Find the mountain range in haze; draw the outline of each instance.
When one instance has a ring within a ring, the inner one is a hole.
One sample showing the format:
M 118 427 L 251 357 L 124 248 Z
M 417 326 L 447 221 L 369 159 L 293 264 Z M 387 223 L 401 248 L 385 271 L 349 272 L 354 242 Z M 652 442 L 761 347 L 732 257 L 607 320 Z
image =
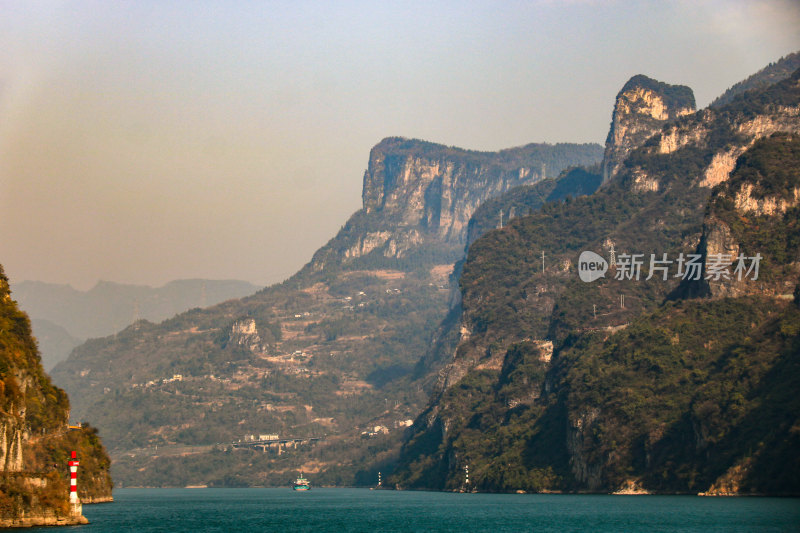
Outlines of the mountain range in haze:
M 254 293 L 259 287 L 243 281 L 186 279 L 173 281 L 158 288 L 101 281 L 88 291 L 77 290 L 70 286 L 33 281 L 24 281 L 15 285 L 14 294 L 20 305 L 31 317 L 34 334 L 38 342 L 44 366 L 48 371 L 60 361 L 66 359 L 71 350 L 89 338 L 102 337 L 115 333 L 137 320 L 161 321 L 192 308 L 209 306 L 229 299 L 238 298 Z
M 442 332 L 453 341 L 442 345 L 438 358 L 445 363 L 426 409 L 415 421 L 389 483 L 402 488 L 490 491 L 749 494 L 798 494 L 800 465 L 797 457 L 800 405 L 794 392 L 800 379 L 800 137 L 800 69 L 787 78 L 734 95 L 728 103 L 695 112 L 687 107 L 690 91 L 636 76 L 618 93 L 606 154 L 607 182 L 594 194 L 544 206 L 540 211 L 485 234 L 471 245 L 460 276 L 461 302 L 458 316 Z M 588 283 L 577 275 L 584 251 L 604 259 L 608 273 Z M 698 275 L 682 275 L 677 263 L 690 255 L 700 260 Z M 760 271 L 748 280 L 736 267 L 757 257 Z M 636 257 L 646 258 L 640 274 L 626 269 Z
M 160 324 L 139 321 L 114 336 L 88 341 L 53 370 L 54 379 L 70 393 L 76 413 L 98 425 L 115 459 L 115 474 L 128 485 L 275 485 L 300 469 L 318 483 L 337 485 L 370 484 L 379 469 L 398 487 L 470 490 L 792 493 L 791 476 L 771 476 L 782 463 L 790 473 L 797 469 L 789 452 L 796 440 L 797 405 L 783 400 L 797 374 L 792 292 L 797 282 L 797 194 L 795 145 L 798 132 L 798 75 L 790 73 L 761 88 L 734 87 L 729 103 L 697 111 L 691 89 L 635 75 L 617 94 L 606 145 L 531 145 L 492 153 L 468 151 L 416 140 L 387 138 L 372 149 L 364 177 L 363 208 L 291 279 L 244 298 L 182 313 Z M 718 251 L 765 252 L 764 274 L 756 291 L 710 283 L 694 287 L 675 278 L 628 284 L 609 278 L 590 285 L 577 280 L 578 253 L 587 249 L 606 256 L 611 244 L 621 253 L 697 254 L 705 264 Z M 229 448 L 231 443 L 260 433 L 325 438 L 317 444 L 282 454 Z M 464 487 L 462 473 L 469 464 L 473 486 Z M 770 434 L 757 420 L 775 421 Z M 746 309 L 755 309 L 751 323 L 745 324 Z
M 88 341 L 52 371 L 55 379 L 69 390 L 76 415 L 102 426 L 105 441 L 115 459 L 118 479 L 127 484 L 154 485 L 169 483 L 229 485 L 282 483 L 275 473 L 301 467 L 305 473 L 325 474 L 332 483 L 355 477 L 369 448 L 380 442 L 378 455 L 396 453 L 404 422 L 414 417 L 426 400 L 427 377 L 415 376 L 414 369 L 450 302 L 452 265 L 464 255 L 470 215 L 482 203 L 522 184 L 548 188 L 568 167 L 600 163 L 602 146 L 582 144 L 536 144 L 495 152 L 475 152 L 412 139 L 387 138 L 372 148 L 364 177 L 363 206 L 300 272 L 282 284 L 272 286 L 246 298 L 184 313 L 160 324 L 140 322 L 112 337 Z M 198 471 L 208 447 L 257 434 L 329 437 L 313 449 L 314 459 L 303 453 L 260 457 L 264 468 L 251 469 L 249 455 L 237 454 L 218 471 L 202 474 Z M 576 195 L 599 186 L 598 176 L 569 181 Z M 130 460 L 130 451 L 157 447 L 159 458 Z M 182 457 L 164 457 L 170 446 L 179 449 L 194 445 L 200 453 Z M 374 427 L 391 428 L 390 435 L 362 441 L 361 432 L 374 433 Z M 166 476 L 173 468 L 181 470 L 180 478 Z

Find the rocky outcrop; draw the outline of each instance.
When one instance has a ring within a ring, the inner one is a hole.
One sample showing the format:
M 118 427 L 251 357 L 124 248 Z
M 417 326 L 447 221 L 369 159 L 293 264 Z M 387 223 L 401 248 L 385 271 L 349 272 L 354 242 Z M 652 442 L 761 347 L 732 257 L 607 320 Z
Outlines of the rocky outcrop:
M 800 173 L 794 165 L 782 165 L 778 168 L 771 168 L 779 153 L 784 158 L 800 158 L 800 140 L 793 134 L 782 133 L 758 141 L 739 159 L 735 171 L 716 189 L 704 221 L 702 238 L 697 251 L 704 257 L 703 279 L 693 284 L 690 293 L 720 297 L 736 297 L 751 294 L 769 294 L 789 298 L 800 273 L 800 256 L 794 243 L 798 233 L 792 222 L 800 206 Z
M 254 319 L 248 318 L 235 322 L 231 328 L 230 341 L 234 344 L 245 347 L 253 352 L 261 349 L 261 339 Z
M 651 493 L 642 487 L 640 480 L 630 479 L 624 482 L 620 488 L 613 492 L 614 495 L 646 495 Z
M 567 449 L 570 456 L 570 465 L 576 480 L 591 491 L 596 491 L 602 486 L 603 478 L 603 467 L 602 463 L 591 461 L 587 456 L 593 445 L 592 439 L 593 425 L 601 413 L 596 409 L 589 409 L 570 421 L 566 442 Z
M 734 204 L 736 209 L 744 216 L 749 214 L 754 215 L 779 216 L 785 214 L 787 210 L 796 206 L 800 203 L 800 187 L 795 187 L 791 190 L 789 198 L 782 198 L 775 196 L 768 196 L 758 197 L 753 194 L 754 186 L 751 184 L 744 184 L 735 193 Z
M 753 467 L 753 462 L 752 458 L 746 458 L 728 469 L 725 473 L 716 480 L 707 491 L 699 493 L 700 496 L 735 496 L 749 493 L 743 489 L 744 482 Z
M 665 84 L 642 75 L 637 75 L 630 79 L 623 87 L 616 97 L 609 133 L 607 137 L 603 162 L 603 179 L 605 183 L 616 175 L 624 161 L 633 149 L 641 145 L 649 138 L 659 131 L 666 122 L 695 111 L 695 102 L 692 90 L 685 86 Z M 675 137 L 666 137 L 660 150 L 667 151 L 674 151 L 682 141 Z
M 371 251 L 387 242 L 391 236 L 391 233 L 387 231 L 383 231 L 379 232 L 371 232 L 361 236 L 353 246 L 345 250 L 344 256 L 346 259 L 350 259 L 368 255 Z
M 21 312 L 11 298 L 7 280 L 0 266 L 0 527 L 14 527 L 48 525 L 70 525 L 87 523 L 81 512 L 81 506 L 69 504 L 68 464 L 70 451 L 77 451 L 84 467 L 83 484 L 79 493 L 95 498 L 111 498 L 111 481 L 108 471 L 109 461 L 95 431 L 88 427 L 69 427 L 69 402 L 64 392 L 53 386 L 49 378 L 44 372 L 27 315 Z
M 39 512 L 35 512 L 29 513 L 23 516 L 12 518 L 4 518 L 0 517 L 0 527 L 5 528 L 16 528 L 50 526 L 71 526 L 88 524 L 89 522 L 82 514 L 68 515 L 61 515 L 49 509 L 44 509 Z
M 0 422 L 0 463 L 3 472 L 20 472 L 23 468 L 22 452 L 23 430 L 18 419 L 10 417 L 9 419 Z
M 537 183 L 547 176 L 556 176 L 568 166 L 593 164 L 599 160 L 600 150 L 597 145 L 533 144 L 496 152 L 477 152 L 410 139 L 394 137 L 385 139 L 371 149 L 367 169 L 364 174 L 362 196 L 363 208 L 351 218 L 337 237 L 316 253 L 311 264 L 312 270 L 319 271 L 327 266 L 352 264 L 356 260 L 371 255 L 391 259 L 405 258 L 417 254 L 440 257 L 441 263 L 455 262 L 463 252 L 469 220 L 480 204 L 517 186 Z
M 703 482 L 669 479 L 671 466 L 648 477 L 656 462 L 665 460 L 664 447 L 677 445 L 678 455 L 691 432 L 681 425 L 670 427 L 654 416 L 644 427 L 640 411 L 654 392 L 648 383 L 661 383 L 662 363 L 677 353 L 683 333 L 662 338 L 658 335 L 630 335 L 631 345 L 622 356 L 617 344 L 644 310 L 629 311 L 618 293 L 646 286 L 579 282 L 570 266 L 581 251 L 626 238 L 630 250 L 669 250 L 671 259 L 690 250 L 708 257 L 745 255 L 748 263 L 762 251 L 761 276 L 741 287 L 713 275 L 708 261 L 703 276 L 712 273 L 710 294 L 720 296 L 791 296 L 800 273 L 797 245 L 797 159 L 791 138 L 797 131 L 798 73 L 791 78 L 737 104 L 691 114 L 694 104 L 690 90 L 636 77 L 618 95 L 604 163 L 608 183 L 589 198 L 579 198 L 506 225 L 505 230 L 486 233 L 472 244 L 459 280 L 462 312 L 452 331 L 462 331 L 459 345 L 452 350 L 427 409 L 413 427 L 393 478 L 405 486 L 438 487 L 419 473 L 436 467 L 451 485 L 461 474 L 446 461 L 453 450 L 467 457 L 487 490 L 536 489 L 640 493 L 644 490 L 699 491 L 708 488 L 720 473 L 709 473 Z M 553 364 L 547 372 L 521 358 L 499 373 L 492 373 L 491 362 L 523 337 L 546 337 L 554 340 Z M 636 293 L 636 300 L 659 306 L 679 282 L 665 277 L 665 286 Z M 524 404 L 525 390 L 507 388 L 501 377 L 516 371 L 530 378 L 525 386 L 535 402 Z M 706 345 L 688 347 L 685 353 L 705 357 L 714 345 L 711 338 Z M 698 300 L 724 315 L 729 300 Z M 708 319 L 707 309 L 692 317 L 676 319 L 680 325 Z M 713 337 L 715 331 L 706 325 L 695 338 Z M 611 362 L 620 369 L 616 375 L 602 371 L 602 366 Z M 623 381 L 635 371 L 653 375 Z M 605 315 L 595 302 L 607 297 Z M 548 467 L 557 472 L 560 482 L 548 476 Z M 764 137 L 782 131 L 783 140 Z M 547 268 L 540 264 L 542 252 L 547 254 Z M 653 316 L 654 331 L 664 322 Z M 434 428 L 447 428 L 434 440 Z M 636 387 L 644 388 L 640 396 L 630 393 Z M 685 363 L 677 358 L 677 370 Z
M 734 169 L 736 160 L 742 151 L 738 146 L 729 150 L 715 154 L 710 164 L 706 169 L 700 182 L 700 186 L 711 188 L 728 179 L 730 172 Z

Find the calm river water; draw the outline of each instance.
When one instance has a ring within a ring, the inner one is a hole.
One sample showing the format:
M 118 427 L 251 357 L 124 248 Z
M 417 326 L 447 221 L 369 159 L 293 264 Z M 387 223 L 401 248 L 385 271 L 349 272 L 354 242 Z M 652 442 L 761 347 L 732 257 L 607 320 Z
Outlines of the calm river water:
M 161 532 L 292 532 L 299 531 L 418 532 L 513 531 L 560 532 L 775 532 L 800 531 L 800 499 L 780 498 L 717 498 L 682 496 L 639 496 L 500 494 L 465 494 L 403 491 L 373 491 L 365 489 L 314 489 L 308 492 L 293 492 L 290 488 L 270 489 L 119 489 L 114 492 L 115 503 L 84 506 L 84 514 L 92 523 L 68 529 L 79 533 L 134 531 L 138 533 Z M 55 531 L 50 528 L 36 528 L 28 531 Z

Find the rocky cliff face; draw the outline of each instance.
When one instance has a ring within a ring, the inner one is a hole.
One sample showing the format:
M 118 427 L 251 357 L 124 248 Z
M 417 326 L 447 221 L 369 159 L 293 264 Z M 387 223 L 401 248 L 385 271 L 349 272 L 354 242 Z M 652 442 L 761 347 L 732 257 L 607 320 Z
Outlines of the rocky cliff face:
M 600 158 L 599 146 L 562 144 L 554 145 L 533 144 L 497 152 L 476 152 L 415 140 L 394 137 L 385 139 L 371 150 L 362 190 L 363 209 L 354 215 L 339 235 L 314 256 L 311 267 L 316 271 L 335 265 L 348 265 L 368 256 L 392 259 L 407 258 L 416 254 L 439 255 L 442 262 L 454 262 L 462 252 L 467 234 L 467 225 L 476 208 L 485 201 L 517 186 L 536 183 L 546 175 L 555 176 L 566 166 L 592 164 Z
M 637 75 L 630 79 L 623 87 L 616 98 L 612 115 L 612 122 L 606 142 L 603 164 L 603 177 L 606 182 L 614 177 L 631 151 L 660 130 L 665 123 L 678 117 L 695 112 L 695 102 L 692 90 L 686 86 L 672 85 L 657 81 L 642 75 Z
M 30 363 L 30 341 L 25 337 L 30 334 L 26 329 L 25 317 L 18 314 L 15 303 L 12 299 L 8 282 L 0 266 L 0 305 L 4 312 L 2 317 L 9 328 L 17 325 L 13 335 L 5 334 L 0 345 L 0 354 L 3 358 L 4 367 L 0 384 L 3 415 L 0 422 L 0 472 L 19 472 L 23 470 L 22 444 L 28 440 L 30 427 L 26 423 L 27 405 L 25 399 L 29 387 L 32 383 L 33 377 L 28 370 Z
M 522 183 L 536 182 L 543 174 L 554 176 L 567 166 L 600 162 L 603 148 L 598 145 L 534 144 L 497 152 L 476 152 L 414 140 L 390 138 L 373 147 L 364 177 L 363 206 L 296 276 L 246 298 L 180 314 L 160 325 L 141 321 L 112 337 L 92 340 L 75 349 L 69 359 L 53 369 L 54 378 L 70 392 L 76 414 L 93 417 L 115 456 L 115 476 L 126 484 L 144 485 L 209 484 L 272 484 L 283 477 L 272 474 L 313 461 L 314 483 L 352 483 L 357 469 L 373 459 L 372 443 L 360 433 L 380 425 L 392 430 L 391 446 L 398 446 L 402 423 L 416 415 L 423 406 L 430 377 L 414 375 L 415 364 L 428 349 L 436 324 L 448 312 L 449 274 L 463 254 L 469 216 L 480 202 Z M 258 467 L 242 453 L 222 465 L 204 450 L 203 456 L 219 467 L 212 472 L 199 467 L 201 454 L 178 458 L 165 455 L 170 447 L 229 443 L 246 435 L 259 433 L 289 435 L 328 435 L 330 441 L 277 457 L 261 454 Z M 159 452 L 145 459 L 131 459 L 130 451 L 148 447 Z M 346 458 L 340 451 L 344 441 L 348 450 Z M 171 475 L 180 460 L 179 477 Z
M 794 165 L 778 164 L 787 160 L 800 161 L 800 140 L 797 133 L 782 133 L 757 141 L 738 162 L 736 168 L 714 192 L 704 221 L 703 234 L 698 251 L 704 257 L 704 275 L 694 288 L 697 293 L 717 297 L 735 297 L 766 294 L 791 299 L 793 291 L 800 278 L 800 251 L 795 243 L 799 232 L 796 221 L 800 219 L 800 170 Z
M 79 508 L 71 508 L 68 502 L 68 472 L 67 463 L 70 451 L 76 451 L 84 461 L 79 494 L 86 501 L 111 499 L 111 481 L 108 473 L 109 461 L 97 436 L 90 428 L 68 429 L 69 403 L 64 392 L 53 386 L 49 378 L 44 372 L 27 316 L 19 310 L 12 299 L 7 280 L 0 266 L 0 526 L 12 527 L 38 525 L 57 525 L 87 523 Z
M 520 161 L 518 165 L 510 158 L 497 154 L 488 155 L 452 150 L 420 150 L 420 144 L 392 137 L 383 141 L 371 150 L 368 168 L 364 175 L 363 206 L 367 213 L 382 211 L 384 216 L 398 221 L 400 225 L 424 229 L 447 242 L 463 242 L 465 227 L 476 207 L 486 199 L 519 185 L 533 183 L 543 178 L 541 164 L 535 169 L 536 160 Z
M 18 418 L 10 418 L 0 423 L 0 463 L 3 467 L 3 471 L 8 472 L 18 472 L 23 469 L 22 454 L 22 445 L 24 428 L 19 422 Z
M 678 117 L 692 106 L 654 99 L 651 89 L 625 85 L 617 110 L 621 119 L 609 136 L 608 169 L 618 168 L 616 177 L 590 197 L 556 205 L 545 205 L 541 212 L 484 235 L 471 245 L 460 279 L 463 314 L 452 330 L 461 332 L 460 341 L 442 372 L 428 407 L 417 420 L 392 482 L 405 486 L 459 489 L 463 465 L 469 461 L 472 480 L 482 490 L 630 490 L 705 491 L 748 453 L 728 440 L 735 453 L 710 467 L 711 441 L 742 422 L 715 393 L 733 367 L 715 366 L 732 355 L 748 331 L 771 330 L 753 346 L 764 363 L 758 378 L 773 379 L 764 369 L 791 364 L 793 341 L 786 325 L 797 317 L 784 298 L 797 281 L 797 227 L 795 170 L 798 159 L 788 141 L 763 138 L 778 131 L 790 137 L 800 128 L 797 106 L 800 101 L 799 72 L 789 79 L 725 107 Z M 589 284 L 579 280 L 575 266 L 582 250 L 593 250 L 606 256 L 611 242 L 623 253 L 665 252 L 671 258 L 696 251 L 702 239 L 701 254 L 744 252 L 749 258 L 768 248 L 770 257 L 762 263 L 763 277 L 738 293 L 719 283 L 715 295 L 755 294 L 766 300 L 736 302 L 687 303 L 681 310 L 657 311 L 678 284 L 675 265 L 669 277 L 647 281 L 649 264 L 636 279 L 619 276 L 621 268 L 612 266 L 605 278 Z M 672 377 L 710 366 L 720 373 L 680 392 L 649 388 L 651 384 L 672 383 Z M 547 339 L 554 341 L 553 357 L 546 368 L 509 361 Z M 503 374 L 527 376 L 535 401 L 519 405 L 502 379 Z M 786 479 L 771 485 L 755 477 L 740 485 L 742 492 L 794 490 Z M 667 472 L 678 454 L 687 472 L 703 472 L 699 478 Z M 749 322 L 744 310 L 756 303 L 764 314 Z M 665 402 L 675 402 L 669 419 L 659 418 Z M 695 441 L 704 434 L 699 445 L 680 452 L 682 444 Z M 786 461 L 785 447 L 769 461 Z M 742 320 L 741 324 L 722 323 L 730 315 Z M 758 380 L 743 383 L 750 395 Z M 624 164 L 615 164 L 616 156 L 628 152 Z M 644 412 L 652 412 L 652 420 L 640 425 Z M 692 387 L 701 387 L 706 395 L 693 396 Z M 684 428 L 681 416 L 696 423 Z M 629 99 L 641 105 L 635 113 Z M 773 291 L 767 280 L 782 286 Z M 630 324 L 641 319 L 633 334 Z M 680 330 L 688 323 L 696 330 Z

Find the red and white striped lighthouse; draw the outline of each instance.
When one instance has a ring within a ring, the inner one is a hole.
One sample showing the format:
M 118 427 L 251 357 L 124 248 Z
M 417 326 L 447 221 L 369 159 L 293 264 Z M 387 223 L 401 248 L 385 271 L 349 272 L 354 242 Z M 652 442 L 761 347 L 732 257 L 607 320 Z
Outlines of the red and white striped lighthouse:
M 79 465 L 79 461 L 77 459 L 75 451 L 71 451 L 71 459 L 68 464 L 70 471 L 70 504 L 77 504 L 79 503 L 77 491 L 77 470 Z

